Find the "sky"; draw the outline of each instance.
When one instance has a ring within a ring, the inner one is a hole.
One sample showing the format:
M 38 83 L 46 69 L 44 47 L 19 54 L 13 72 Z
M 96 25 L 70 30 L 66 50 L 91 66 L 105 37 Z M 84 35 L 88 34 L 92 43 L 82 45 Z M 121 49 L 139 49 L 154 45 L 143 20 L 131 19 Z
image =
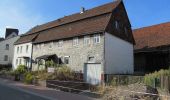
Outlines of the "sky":
M 5 28 L 7 27 L 14 28 L 18 28 L 20 32 L 18 33 L 22 34 L 26 32 L 33 27 L 47 22 L 52 21 L 65 16 L 68 15 L 79 12 L 81 7 L 85 7 L 85 9 L 89 9 L 97 6 L 111 2 L 115 1 L 113 0 L 0 0 L 0 37 L 4 37 L 5 33 Z M 133 29 L 144 27 L 152 25 L 166 22 L 170 22 L 170 0 L 123 0 L 130 21 Z

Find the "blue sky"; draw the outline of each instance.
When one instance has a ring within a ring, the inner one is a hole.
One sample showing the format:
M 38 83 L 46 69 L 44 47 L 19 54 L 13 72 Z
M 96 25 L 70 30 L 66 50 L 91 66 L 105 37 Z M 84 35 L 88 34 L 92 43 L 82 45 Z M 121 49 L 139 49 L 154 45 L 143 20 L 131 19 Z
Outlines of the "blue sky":
M 39 24 L 41 24 L 54 20 L 58 18 L 78 12 L 79 12 L 81 7 L 86 7 L 84 8 L 88 9 L 107 3 L 114 1 L 112 0 L 0 0 L 0 37 L 4 36 L 5 30 L 6 27 L 10 27 L 17 28 L 20 30 L 20 34 L 22 34 L 27 31 L 31 28 Z M 166 22 L 170 22 L 170 0 L 124 0 L 124 2 L 131 24 L 133 29 L 152 25 Z

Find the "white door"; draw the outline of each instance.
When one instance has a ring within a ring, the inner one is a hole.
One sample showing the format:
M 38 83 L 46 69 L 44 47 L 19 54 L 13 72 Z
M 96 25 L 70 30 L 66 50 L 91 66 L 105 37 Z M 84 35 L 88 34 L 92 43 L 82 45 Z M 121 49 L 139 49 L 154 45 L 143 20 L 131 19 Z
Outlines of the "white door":
M 101 64 L 92 63 L 94 64 L 87 63 L 86 65 L 85 63 L 84 74 L 85 78 L 84 76 L 86 82 L 93 85 L 96 85 L 101 83 Z

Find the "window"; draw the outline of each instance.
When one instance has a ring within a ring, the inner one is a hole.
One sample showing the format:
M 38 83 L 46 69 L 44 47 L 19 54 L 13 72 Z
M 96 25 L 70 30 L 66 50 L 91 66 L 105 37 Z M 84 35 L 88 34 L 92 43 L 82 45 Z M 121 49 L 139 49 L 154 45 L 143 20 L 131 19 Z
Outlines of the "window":
M 88 62 L 94 62 L 95 61 L 94 56 L 90 56 L 89 58 L 88 56 Z
M 53 42 L 51 42 L 49 46 L 49 48 L 50 50 L 53 46 Z
M 119 29 L 119 22 L 117 21 L 115 21 L 115 25 L 116 29 Z
M 78 44 L 78 37 L 74 37 L 76 38 L 73 38 L 73 46 L 77 46 Z
M 16 65 L 18 65 L 18 59 L 16 59 Z
M 22 60 L 22 59 L 19 59 L 19 63 L 21 66 Z
M 64 62 L 65 64 L 69 64 L 69 57 L 64 57 Z
M 28 53 L 29 45 L 26 45 L 26 53 Z
M 8 61 L 8 55 L 5 55 L 4 57 L 4 61 Z
M 95 43 L 100 43 L 100 34 L 95 34 L 94 37 L 94 43 L 97 44 Z
M 128 36 L 128 32 L 127 27 L 124 27 L 124 31 L 127 36 Z
M 5 49 L 8 50 L 9 50 L 9 44 L 6 44 L 6 45 Z
M 20 48 L 20 53 L 22 53 L 22 45 Z
M 17 53 L 19 53 L 19 47 L 17 47 Z
M 84 39 L 84 45 L 86 45 L 90 44 L 90 36 L 85 36 Z
M 63 45 L 63 40 L 59 40 L 58 47 L 62 47 Z

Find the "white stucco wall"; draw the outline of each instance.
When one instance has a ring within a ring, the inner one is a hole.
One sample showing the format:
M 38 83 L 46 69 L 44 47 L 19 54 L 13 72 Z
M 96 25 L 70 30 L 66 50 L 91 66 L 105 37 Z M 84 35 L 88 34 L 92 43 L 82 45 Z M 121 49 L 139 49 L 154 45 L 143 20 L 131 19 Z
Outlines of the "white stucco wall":
M 12 64 L 12 61 L 14 53 L 13 50 L 14 52 L 14 42 L 20 37 L 18 36 L 15 37 L 6 39 L 0 42 L 0 63 L 1 65 L 5 65 Z M 4 56 L 7 55 L 8 57 L 8 61 L 4 61 Z M 9 44 L 9 50 L 6 50 L 6 44 Z
M 132 74 L 134 71 L 134 64 L 133 49 L 133 45 L 128 42 L 125 41 L 112 35 L 108 33 L 106 33 L 105 36 L 105 74 Z
M 23 57 L 27 57 L 31 58 L 32 48 L 32 43 L 30 42 L 31 43 L 26 43 L 22 44 L 14 45 L 14 54 L 13 65 L 13 69 L 16 69 L 19 64 L 19 60 L 21 59 L 21 64 L 24 65 L 25 64 L 24 61 Z M 29 52 L 26 52 L 26 48 L 27 44 L 29 46 L 28 51 Z M 31 64 L 31 60 L 30 58 L 28 65 L 29 68 Z M 21 45 L 22 47 L 22 54 L 20 51 Z M 19 51 L 17 54 L 17 49 L 19 46 Z M 18 64 L 16 64 L 16 60 L 18 59 Z

